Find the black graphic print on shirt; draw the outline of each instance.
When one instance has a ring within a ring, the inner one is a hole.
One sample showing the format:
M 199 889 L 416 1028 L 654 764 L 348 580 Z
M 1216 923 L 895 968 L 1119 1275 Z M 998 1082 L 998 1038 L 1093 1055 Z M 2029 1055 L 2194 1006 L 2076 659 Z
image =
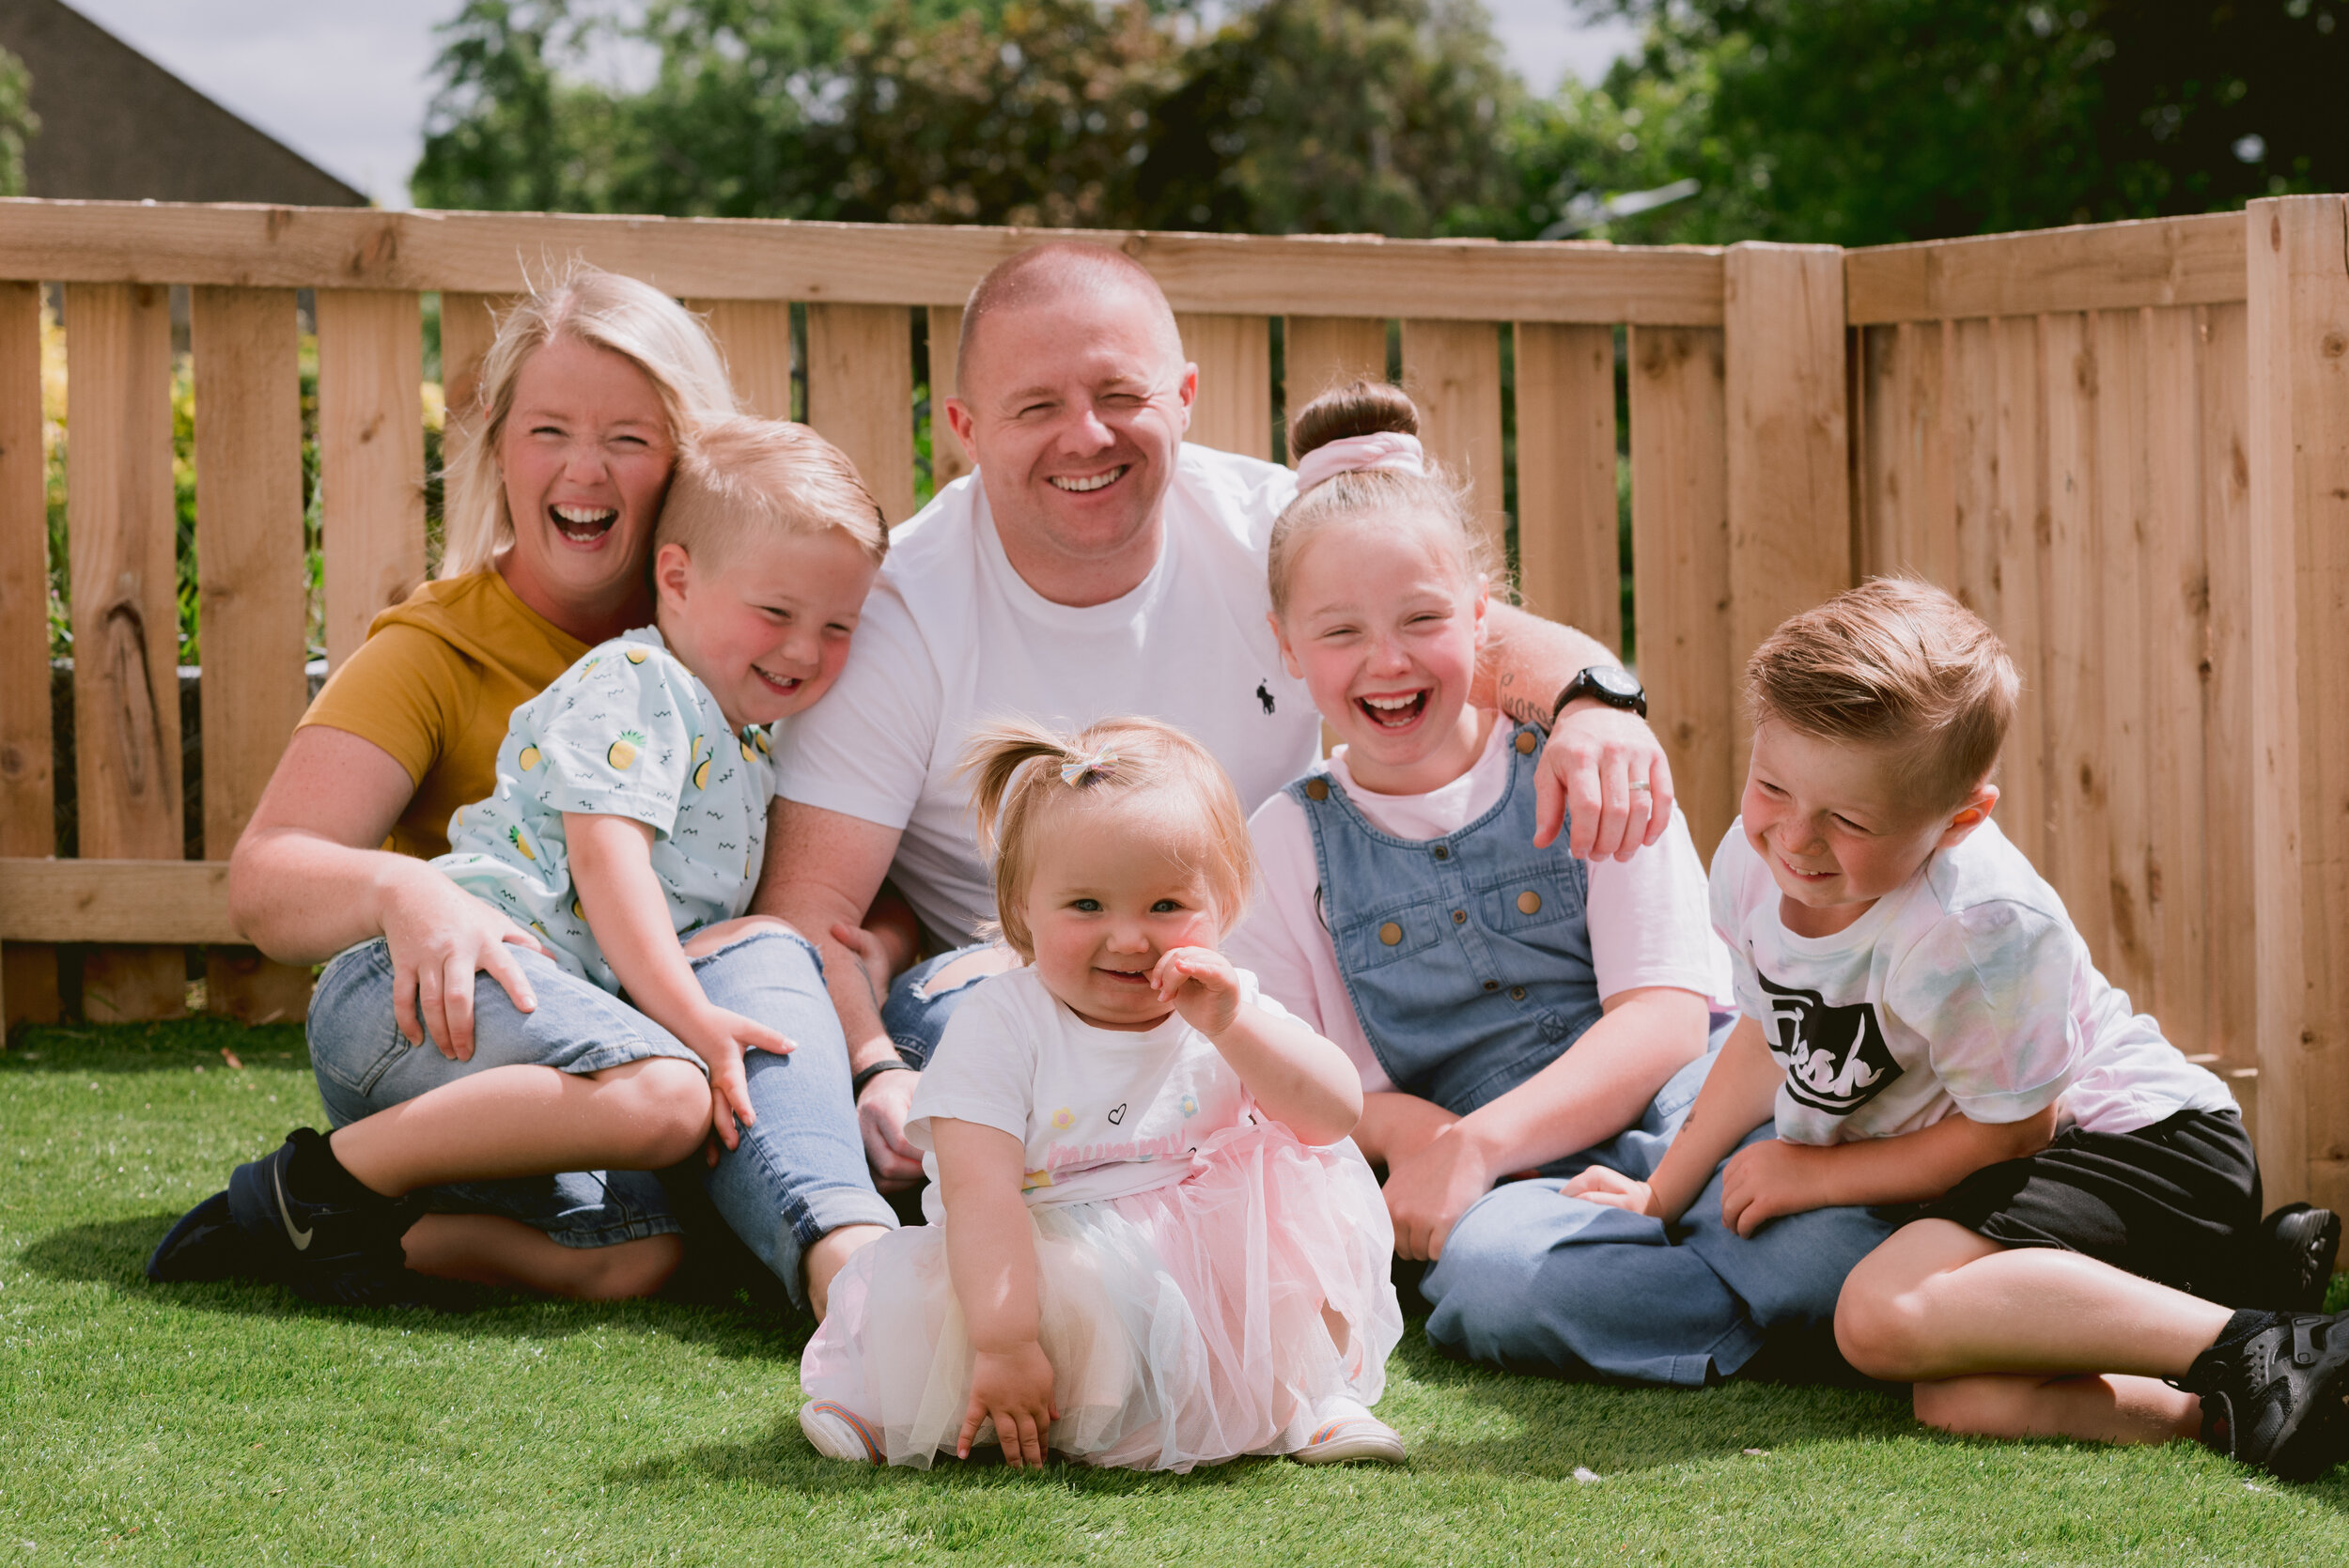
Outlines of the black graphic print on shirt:
M 1770 1000 L 1769 1028 L 1775 1051 L 1789 1063 L 1785 1086 L 1797 1103 L 1832 1115 L 1849 1115 L 1868 1103 L 1903 1073 L 1893 1056 L 1871 1002 L 1841 1006 L 1825 1005 L 1820 992 L 1778 986 L 1757 970 L 1757 978 Z

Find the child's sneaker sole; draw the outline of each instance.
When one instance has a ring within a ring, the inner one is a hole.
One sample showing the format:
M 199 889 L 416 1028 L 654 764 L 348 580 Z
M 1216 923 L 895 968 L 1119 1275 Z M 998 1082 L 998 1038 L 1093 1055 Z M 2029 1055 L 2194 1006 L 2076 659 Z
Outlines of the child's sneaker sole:
M 2321 1312 L 2338 1256 L 2342 1229 L 2341 1218 L 2330 1210 L 2297 1202 L 2268 1215 L 2262 1226 L 2267 1258 L 2275 1271 L 2279 1296 L 2277 1310 L 2310 1313 Z
M 804 1437 L 817 1452 L 827 1458 L 848 1462 L 879 1465 L 886 1458 L 878 1436 L 863 1420 L 834 1401 L 804 1403 L 799 1412 L 799 1423 Z
M 1315 1430 L 1307 1444 L 1290 1456 L 1302 1465 L 1320 1465 L 1360 1461 L 1400 1463 L 1408 1457 L 1401 1436 L 1386 1424 L 1369 1417 L 1347 1417 L 1327 1422 Z

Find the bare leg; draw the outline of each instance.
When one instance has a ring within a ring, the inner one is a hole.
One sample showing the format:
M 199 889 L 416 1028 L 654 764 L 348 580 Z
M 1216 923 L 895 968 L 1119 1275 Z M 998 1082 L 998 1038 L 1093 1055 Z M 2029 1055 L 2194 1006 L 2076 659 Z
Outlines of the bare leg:
M 584 1169 L 660 1170 L 692 1156 L 708 1130 L 710 1093 L 704 1076 L 689 1063 L 656 1056 L 585 1076 L 531 1064 L 498 1067 L 448 1083 L 338 1129 L 330 1138 L 336 1157 L 358 1181 L 387 1197 L 456 1181 L 537 1175 Z
M 1442 1131 L 1459 1119 L 1433 1103 L 1404 1093 L 1390 1091 L 1365 1094 L 1362 1113 L 1351 1136 L 1369 1164 L 1383 1169 L 1422 1151 Z
M 844 1225 L 821 1236 L 805 1251 L 804 1264 L 809 1307 L 819 1323 L 827 1315 L 830 1284 L 852 1254 L 889 1233 L 882 1225 Z
M 2223 1330 L 2232 1311 L 2079 1255 L 2050 1249 L 2009 1249 L 1947 1220 L 1922 1220 L 1904 1228 L 1860 1264 L 1845 1282 L 1835 1317 L 1838 1343 L 1854 1366 L 1873 1376 L 1917 1383 L 1918 1419 L 1951 1430 L 1996 1435 L 2064 1436 L 2108 1441 L 2159 1441 L 2197 1430 L 2198 1401 L 2157 1381 L 2183 1374 Z
M 653 1295 L 667 1281 L 684 1257 L 683 1240 L 675 1234 L 655 1235 L 597 1249 L 566 1248 L 533 1227 L 503 1217 L 476 1213 L 423 1216 L 401 1240 L 408 1266 L 420 1274 L 585 1300 L 620 1299 Z

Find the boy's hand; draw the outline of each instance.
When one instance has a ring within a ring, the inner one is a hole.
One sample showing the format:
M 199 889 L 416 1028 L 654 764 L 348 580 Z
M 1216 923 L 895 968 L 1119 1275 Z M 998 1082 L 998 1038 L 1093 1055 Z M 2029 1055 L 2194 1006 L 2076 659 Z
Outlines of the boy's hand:
M 1832 1150 L 1773 1138 L 1750 1144 L 1733 1155 L 1724 1165 L 1721 1207 L 1723 1223 L 1742 1237 L 1750 1237 L 1770 1219 L 1830 1205 L 1835 1202 L 1824 1180 Z
M 1655 1218 L 1662 1219 L 1649 1182 L 1636 1180 L 1606 1167 L 1594 1166 L 1572 1177 L 1562 1189 L 1563 1195 Z
M 1237 1018 L 1242 992 L 1237 970 L 1221 954 L 1204 947 L 1182 947 L 1167 951 L 1151 972 L 1151 981 L 1160 1001 L 1173 1006 L 1190 1024 L 1212 1040 L 1228 1031 Z
M 741 1063 L 743 1051 L 754 1048 L 785 1055 L 795 1049 L 792 1042 L 775 1031 L 739 1014 L 711 1005 L 698 1014 L 679 1034 L 683 1043 L 704 1060 L 709 1069 L 712 1096 L 712 1127 L 718 1139 L 729 1151 L 739 1145 L 738 1121 L 745 1126 L 754 1124 L 755 1116 L 748 1097 L 746 1077 Z
M 1053 1372 L 1038 1343 L 1032 1341 L 1006 1350 L 976 1352 L 971 1395 L 956 1447 L 957 1457 L 967 1459 L 981 1421 L 991 1418 L 1006 1464 L 1015 1468 L 1041 1467 L 1045 1461 L 1050 1425 L 1060 1417 L 1053 1396 Z

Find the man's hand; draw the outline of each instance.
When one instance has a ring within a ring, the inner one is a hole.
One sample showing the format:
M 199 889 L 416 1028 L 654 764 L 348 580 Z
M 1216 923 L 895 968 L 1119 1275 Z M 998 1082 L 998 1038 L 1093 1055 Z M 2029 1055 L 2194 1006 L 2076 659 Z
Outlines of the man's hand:
M 690 1020 L 678 1037 L 708 1065 L 712 1095 L 712 1128 L 728 1151 L 739 1146 L 738 1120 L 743 1127 L 754 1124 L 755 1114 L 748 1096 L 746 1076 L 741 1063 L 743 1051 L 754 1048 L 785 1055 L 794 1050 L 793 1043 L 779 1032 L 739 1014 L 711 1004 Z
M 1835 1152 L 1830 1148 L 1795 1143 L 1774 1138 L 1750 1144 L 1730 1157 L 1723 1169 L 1722 1222 L 1742 1237 L 1750 1237 L 1772 1219 L 1827 1206 L 1836 1201 L 1829 1195 L 1825 1178 Z
M 884 1192 L 908 1191 L 923 1179 L 922 1153 L 906 1140 L 904 1129 L 919 1074 L 908 1071 L 891 1071 L 878 1074 L 868 1081 L 857 1103 L 858 1125 L 879 1189 Z
M 1492 1188 L 1494 1174 L 1483 1151 L 1454 1124 L 1413 1154 L 1392 1161 L 1382 1190 L 1392 1220 L 1396 1254 L 1408 1260 L 1439 1259 L 1447 1234 L 1466 1210 Z
M 1593 1166 L 1572 1177 L 1562 1189 L 1563 1195 L 1655 1218 L 1662 1217 L 1649 1183 L 1631 1178 L 1606 1167 Z
M 1669 762 L 1651 727 L 1639 716 L 1587 697 L 1567 705 L 1544 750 L 1536 783 L 1536 847 L 1546 847 L 1556 840 L 1563 821 L 1571 816 L 1570 853 L 1583 860 L 1626 859 L 1660 837 L 1671 821 L 1673 795 Z

